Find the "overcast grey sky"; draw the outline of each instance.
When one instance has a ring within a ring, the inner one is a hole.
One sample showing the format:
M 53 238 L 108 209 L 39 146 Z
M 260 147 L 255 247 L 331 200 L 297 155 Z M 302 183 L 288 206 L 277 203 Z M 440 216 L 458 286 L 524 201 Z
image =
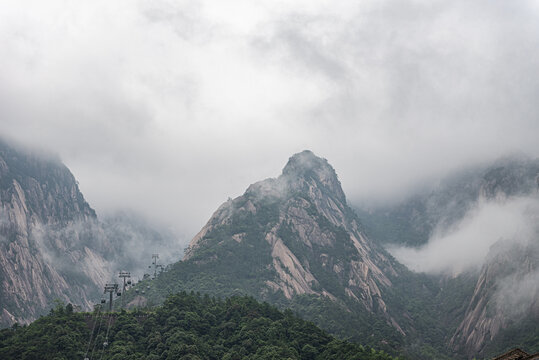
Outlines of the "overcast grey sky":
M 435 177 L 459 166 L 491 159 L 515 150 L 539 156 L 539 2 L 490 0 L 470 1 L 405 0 L 301 1 L 175 1 L 147 0 L 37 1 L 5 0 L 0 3 L 0 133 L 29 145 L 44 147 L 58 154 L 74 173 L 87 200 L 100 213 L 126 207 L 173 226 L 190 238 L 228 196 L 239 196 L 251 182 L 278 175 L 291 154 L 308 148 L 334 165 L 349 199 L 356 202 L 369 197 L 395 198 L 427 178 Z

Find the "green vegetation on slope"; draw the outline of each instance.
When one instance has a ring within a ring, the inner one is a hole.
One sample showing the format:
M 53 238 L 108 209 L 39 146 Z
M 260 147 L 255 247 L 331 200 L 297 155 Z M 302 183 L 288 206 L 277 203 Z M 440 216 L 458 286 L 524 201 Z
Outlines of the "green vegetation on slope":
M 0 330 L 0 359 L 83 359 L 88 348 L 88 358 L 93 359 L 242 359 L 336 359 L 392 360 L 390 356 L 385 353 L 334 338 L 312 324 L 297 317 L 289 310 L 283 313 L 266 303 L 260 303 L 249 297 L 235 297 L 224 300 L 184 292 L 167 298 L 163 305 L 147 311 L 120 312 L 111 317 L 105 314 L 74 313 L 71 305 L 59 306 L 48 315 L 27 326 Z M 94 323 L 99 324 L 96 328 L 92 342 L 90 340 Z M 107 339 L 106 334 L 107 323 L 111 324 Z M 109 346 L 103 347 L 105 340 Z
M 400 277 L 392 278 L 393 286 L 383 290 L 394 318 L 403 326 L 408 335 L 403 336 L 382 316 L 367 310 L 363 304 L 345 294 L 346 278 L 341 277 L 347 273 L 349 264 L 356 259 L 349 235 L 341 228 L 333 225 L 318 213 L 313 206 L 306 207 L 320 227 L 337 238 L 334 246 L 320 249 L 316 243 L 309 247 L 298 239 L 298 235 L 287 222 L 280 222 L 277 234 L 301 261 L 310 265 L 309 269 L 319 282 L 313 285 L 314 290 L 326 289 L 338 297 L 337 301 L 324 296 L 310 295 L 296 295 L 289 300 L 281 290 L 273 291 L 265 287 L 265 281 L 277 277 L 272 266 L 271 247 L 265 239 L 266 232 L 277 224 L 279 211 L 277 199 L 266 198 L 256 213 L 241 211 L 234 212 L 229 221 L 219 225 L 207 233 L 203 240 L 203 244 L 189 260 L 175 263 L 154 280 L 143 281 L 125 295 L 123 300 L 127 304 L 143 291 L 148 305 L 159 305 L 168 295 L 182 291 L 194 291 L 223 298 L 238 295 L 252 296 L 261 301 L 266 301 L 282 309 L 290 308 L 297 314 L 339 338 L 385 350 L 391 354 L 405 354 L 418 359 L 440 358 L 451 352 L 444 346 L 449 335 L 442 330 L 446 324 L 441 318 L 444 313 L 437 306 L 436 300 L 440 292 L 439 286 L 432 280 L 420 275 L 412 274 L 403 267 L 399 267 Z M 343 271 L 337 273 L 315 261 L 310 260 L 319 258 L 322 252 L 328 257 L 342 260 Z M 424 351 L 422 337 L 428 338 L 429 348 Z M 240 242 L 231 239 L 234 234 L 243 234 Z M 240 202 L 237 207 L 244 206 Z
M 336 302 L 324 296 L 304 295 L 287 298 L 281 290 L 275 292 L 268 289 L 264 281 L 276 278 L 275 270 L 271 266 L 272 261 L 271 248 L 265 237 L 266 232 L 279 222 L 279 209 L 277 199 L 268 198 L 260 201 L 265 205 L 260 206 L 255 214 L 237 211 L 231 217 L 230 221 L 212 229 L 203 239 L 204 245 L 200 247 L 191 259 L 174 264 L 154 280 L 141 282 L 137 285 L 138 293 L 148 299 L 148 305 L 156 305 L 162 303 L 167 296 L 182 291 L 195 291 L 222 298 L 239 295 L 252 296 L 261 301 L 266 301 L 282 309 L 290 308 L 302 317 L 336 336 L 384 350 L 393 354 L 400 353 L 404 339 L 385 319 L 370 312 L 359 302 L 345 295 L 346 280 L 329 268 L 325 268 L 314 261 L 310 261 L 310 269 L 320 283 L 313 285 L 325 288 L 344 300 Z M 326 255 L 338 259 L 356 260 L 349 235 L 343 229 L 333 225 L 317 213 L 312 205 L 308 208 L 317 218 L 320 226 L 337 237 L 336 246 L 323 249 Z M 284 221 L 279 227 L 278 234 L 289 248 L 301 257 L 312 259 L 318 258 L 322 251 L 315 243 L 311 249 L 297 239 L 297 236 Z M 126 304 L 133 300 L 136 294 L 133 290 L 125 294 L 124 300 Z M 244 234 L 240 243 L 230 238 L 235 234 Z M 343 266 L 348 265 L 350 261 L 343 261 Z M 237 207 L 244 205 L 240 202 Z
M 484 352 L 487 355 L 492 357 L 510 350 L 516 347 L 523 349 L 530 353 L 534 353 L 539 352 L 539 326 L 535 317 L 528 317 L 526 318 L 519 318 L 511 324 L 495 338 L 495 341 L 488 343 Z

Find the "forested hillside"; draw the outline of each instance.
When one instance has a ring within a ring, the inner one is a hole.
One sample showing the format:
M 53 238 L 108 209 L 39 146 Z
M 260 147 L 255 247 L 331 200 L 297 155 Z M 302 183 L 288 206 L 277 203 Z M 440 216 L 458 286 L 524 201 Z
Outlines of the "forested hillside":
M 27 326 L 17 326 L 0 331 L 0 358 L 5 359 L 93 359 L 136 360 L 165 359 L 320 359 L 392 360 L 388 354 L 348 342 L 336 339 L 314 325 L 299 318 L 290 311 L 282 312 L 266 303 L 260 303 L 249 297 L 235 297 L 224 300 L 185 292 L 168 297 L 162 306 L 151 309 L 108 314 L 97 311 L 93 313 L 75 313 L 71 305 L 59 305 L 47 315 Z

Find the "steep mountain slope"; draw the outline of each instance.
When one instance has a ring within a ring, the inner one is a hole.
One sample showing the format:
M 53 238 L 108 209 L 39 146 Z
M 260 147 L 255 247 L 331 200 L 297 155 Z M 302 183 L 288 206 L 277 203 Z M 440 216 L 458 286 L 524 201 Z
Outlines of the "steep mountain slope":
M 219 207 L 199 233 L 194 237 L 186 251 L 184 260 L 173 265 L 154 280 L 142 282 L 127 296 L 130 306 L 138 304 L 158 304 L 170 293 L 185 290 L 192 290 L 219 296 L 247 294 L 283 307 L 288 307 L 334 334 L 390 351 L 402 350 L 405 342 L 418 339 L 418 334 L 428 331 L 440 332 L 435 320 L 427 312 L 434 304 L 425 305 L 424 298 L 429 301 L 435 297 L 439 289 L 429 281 L 421 281 L 393 259 L 384 249 L 366 237 L 356 215 L 349 207 L 335 172 L 325 159 L 318 158 L 308 150 L 291 157 L 278 178 L 265 180 L 251 185 L 243 195 L 229 200 Z M 415 315 L 409 312 L 416 308 L 426 320 L 421 327 L 413 326 Z
M 207 252 L 220 245 L 224 241 L 240 243 L 251 236 L 260 236 L 256 241 L 264 240 L 269 248 L 271 263 L 267 264 L 275 276 L 265 279 L 261 290 L 270 293 L 281 292 L 289 299 L 296 295 L 311 294 L 322 295 L 332 299 L 341 298 L 345 295 L 363 303 L 367 309 L 388 314 L 380 289 L 391 286 L 388 274 L 395 275 L 394 265 L 382 250 L 368 241 L 360 230 L 357 219 L 346 203 L 346 199 L 335 173 L 326 160 L 315 157 L 311 152 L 306 151 L 291 158 L 278 179 L 269 179 L 250 186 L 244 195 L 221 206 L 201 231 L 191 242 L 186 252 L 185 260 L 205 257 Z M 213 234 L 227 227 L 234 231 L 241 230 L 242 224 L 261 213 L 263 219 L 268 220 L 262 233 L 243 231 L 227 234 L 230 238 L 216 238 Z M 336 283 L 342 286 L 337 290 Z
M 116 271 L 123 270 L 131 271 L 134 276 L 142 276 L 151 260 L 151 254 L 161 250 L 163 260 L 175 261 L 180 258 L 181 249 L 174 235 L 157 228 L 134 214 L 125 212 L 98 219 L 95 212 L 84 199 L 77 182 L 67 167 L 53 156 L 34 152 L 0 139 L 0 327 L 10 325 L 14 322 L 27 323 L 50 309 L 54 300 L 68 301 L 88 310 L 100 299 L 104 283 L 118 280 Z
M 495 243 L 491 248 L 480 272 L 461 273 L 458 277 L 432 276 L 437 279 L 444 293 L 451 297 L 459 296 L 464 303 L 464 311 L 450 302 L 441 304 L 439 318 L 453 309 L 454 320 L 447 323 L 447 343 L 452 349 L 469 357 L 493 355 L 520 344 L 537 352 L 537 341 L 539 337 L 537 301 L 539 297 L 538 286 L 539 282 L 537 249 L 539 245 L 539 203 L 538 190 L 539 161 L 520 156 L 512 156 L 498 161 L 490 165 L 461 172 L 444 180 L 430 191 L 418 194 L 399 204 L 383 208 L 357 209 L 369 235 L 382 242 L 417 246 L 425 244 L 434 234 L 452 233 L 464 219 L 485 204 L 505 209 L 507 215 L 525 218 L 514 225 L 514 236 L 503 239 L 501 234 L 494 234 L 490 242 Z M 512 219 L 494 219 L 511 224 Z M 522 214 L 511 214 L 513 210 L 522 212 Z
M 105 244 L 96 242 L 94 236 L 96 221 L 96 214 L 85 201 L 72 174 L 59 160 L 46 158 L 15 149 L 4 142 L 0 142 L 0 284 L 1 324 L 6 325 L 15 321 L 28 322 L 40 313 L 56 298 L 77 303 L 87 307 L 90 306 L 90 297 L 95 296 L 98 288 L 108 277 L 111 270 L 109 264 L 102 255 Z
M 252 184 L 244 194 L 223 204 L 191 242 L 182 261 L 175 264 L 154 280 L 141 282 L 128 297 L 131 306 L 159 304 L 167 294 L 183 290 L 193 290 L 220 296 L 248 294 L 282 307 L 288 307 L 334 334 L 390 351 L 405 353 L 416 359 L 470 358 L 505 350 L 491 346 L 495 340 L 512 333 L 535 352 L 530 343 L 537 332 L 531 324 L 514 327 L 515 320 L 503 314 L 503 323 L 498 316 L 500 281 L 511 276 L 518 280 L 535 272 L 533 258 L 512 257 L 512 261 L 499 262 L 494 254 L 486 266 L 493 270 L 498 262 L 500 271 L 485 270 L 484 287 L 477 273 L 463 273 L 456 277 L 434 276 L 413 273 L 397 262 L 377 243 L 370 240 L 364 228 L 373 229 L 368 219 L 365 227 L 349 207 L 334 170 L 325 160 L 305 151 L 290 158 L 280 177 Z M 469 172 L 464 176 L 456 176 L 431 194 L 417 197 L 414 203 L 403 204 L 403 208 L 418 208 L 416 221 L 422 217 L 431 221 L 426 223 L 427 234 L 439 226 L 450 226 L 461 221 L 480 199 L 491 201 L 510 201 L 516 196 L 528 196 L 535 190 L 534 161 L 515 162 L 507 160 L 492 167 Z M 517 260 L 527 265 L 517 270 L 506 266 Z M 523 337 L 523 330 L 532 328 L 532 337 Z M 381 215 L 371 211 L 370 216 L 387 216 L 387 210 Z
M 487 261 L 481 271 L 464 317 L 457 330 L 451 340 L 451 344 L 455 349 L 463 348 L 467 354 L 496 354 L 517 346 L 529 348 L 533 351 L 537 350 L 539 335 L 539 292 L 539 241 L 526 244 L 516 244 L 506 241 L 501 241 L 492 247 Z M 504 330 L 511 327 L 513 332 L 520 330 L 521 334 L 505 340 Z

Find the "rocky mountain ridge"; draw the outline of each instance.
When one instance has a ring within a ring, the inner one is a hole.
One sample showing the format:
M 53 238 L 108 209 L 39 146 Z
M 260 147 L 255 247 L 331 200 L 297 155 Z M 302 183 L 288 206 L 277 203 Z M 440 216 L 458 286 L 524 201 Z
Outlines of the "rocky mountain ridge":
M 450 341 L 450 345 L 457 349 L 462 348 L 467 354 L 475 354 L 482 353 L 498 335 L 503 334 L 504 329 L 515 323 L 521 322 L 524 317 L 535 322 L 539 322 L 539 289 L 537 285 L 539 278 L 539 243 L 517 244 L 506 241 L 499 241 L 491 250 L 487 263 L 483 266 L 476 283 L 473 295 L 461 323 Z
M 258 182 L 248 187 L 244 194 L 221 205 L 191 242 L 185 253 L 183 261 L 174 265 L 169 272 L 148 283 L 144 303 L 159 303 L 167 292 L 193 290 L 220 296 L 247 294 L 284 307 L 290 307 L 334 333 L 378 346 L 390 345 L 388 350 L 405 352 L 416 358 L 443 358 L 449 354 L 455 359 L 484 353 L 490 338 L 484 334 L 496 335 L 494 326 L 504 329 L 486 308 L 491 308 L 493 302 L 478 301 L 479 309 L 474 310 L 474 297 L 490 296 L 491 288 L 485 293 L 478 284 L 474 295 L 474 283 L 478 280 L 472 275 L 452 279 L 413 274 L 389 255 L 380 244 L 370 239 L 363 224 L 348 204 L 335 172 L 325 159 L 317 158 L 310 150 L 291 156 L 279 177 Z M 456 205 L 448 194 L 434 194 L 435 198 L 443 200 L 450 208 L 451 215 L 442 219 L 460 219 L 459 206 L 467 208 L 473 204 L 472 198 L 487 197 L 502 198 L 504 187 L 512 187 L 511 194 L 521 194 L 522 184 L 531 185 L 530 181 L 512 177 L 513 172 L 497 168 L 484 174 L 488 181 L 473 181 L 466 186 Z M 466 345 L 470 340 L 481 342 L 479 346 Z M 458 192 L 458 186 L 452 186 L 452 192 Z M 475 316 L 478 312 L 486 315 L 482 318 Z
M 538 289 L 533 283 L 539 283 L 537 249 L 539 245 L 539 232 L 536 226 L 539 222 L 539 160 L 516 155 L 501 159 L 491 164 L 466 170 L 446 178 L 431 190 L 414 195 L 402 203 L 378 209 L 357 209 L 369 234 L 382 243 L 395 243 L 418 247 L 423 245 L 436 233 L 452 232 L 470 212 L 486 204 L 494 205 L 498 208 L 524 209 L 525 224 L 533 224 L 530 229 L 514 229 L 519 238 L 492 238 L 494 244 L 479 272 L 441 278 L 439 281 L 441 288 L 454 288 L 458 282 L 461 289 L 472 287 L 470 295 L 463 300 L 466 304 L 465 311 L 456 313 L 457 325 L 447 336 L 447 345 L 455 351 L 471 358 L 478 355 L 493 354 L 505 351 L 502 344 L 509 347 L 519 345 L 535 349 L 527 339 L 530 328 L 532 334 L 539 334 L 538 328 L 523 323 L 531 321 L 539 322 L 537 307 Z M 507 309 L 508 299 L 520 298 L 524 293 L 528 298 L 524 301 L 512 303 L 521 310 L 517 312 Z M 530 286 L 513 286 L 512 291 L 503 291 L 510 284 L 525 284 Z M 508 206 L 517 202 L 520 206 Z
M 349 207 L 335 172 L 325 159 L 318 158 L 309 150 L 293 156 L 283 170 L 282 175 L 276 179 L 268 179 L 251 185 L 243 195 L 222 205 L 214 214 L 207 224 L 191 242 L 186 253 L 184 260 L 196 258 L 197 250 L 203 247 L 212 246 L 211 239 L 208 235 L 218 227 L 231 221 L 231 217 L 246 214 L 255 215 L 262 207 L 275 206 L 275 219 L 263 234 L 264 241 L 269 245 L 272 259 L 269 265 L 277 276 L 264 280 L 263 292 L 282 292 L 288 300 L 297 295 L 310 294 L 328 297 L 336 301 L 343 296 L 325 287 L 312 269 L 315 263 L 322 269 L 332 274 L 344 287 L 345 295 L 360 302 L 370 311 L 378 311 L 385 314 L 392 325 L 402 332 L 398 324 L 387 312 L 387 307 L 382 296 L 381 289 L 391 286 L 391 281 L 386 274 L 396 275 L 392 262 L 383 251 L 368 240 L 359 228 L 358 221 Z M 239 231 L 220 241 L 230 241 L 241 242 L 247 233 Z M 338 246 L 346 247 L 344 258 L 331 254 L 332 250 Z M 303 251 L 293 251 L 293 247 L 301 247 Z M 289 236 L 282 236 L 285 231 Z
M 147 305 L 160 304 L 169 293 L 180 291 L 194 291 L 221 297 L 248 295 L 283 308 L 289 308 L 334 334 L 368 345 L 396 353 L 410 330 L 410 320 L 402 318 L 406 311 L 396 310 L 387 302 L 396 302 L 394 283 L 400 281 L 400 275 L 404 267 L 393 259 L 385 249 L 367 237 L 355 213 L 349 206 L 335 171 L 328 162 L 308 150 L 291 156 L 279 177 L 264 180 L 250 185 L 244 194 L 222 204 L 190 243 L 182 261 L 172 265 L 154 280 L 147 280 L 124 298 L 131 306 L 142 303 Z
M 90 300 L 112 269 L 103 254 L 105 244 L 92 243 L 93 237 L 84 238 L 94 230 L 96 219 L 95 212 L 84 199 L 72 174 L 59 160 L 40 156 L 19 150 L 4 142 L 0 142 L 0 281 L 1 324 L 8 325 L 16 321 L 25 323 L 30 321 L 47 308 L 53 299 L 73 302 L 88 308 L 92 305 Z
M 142 277 L 151 259 L 151 254 L 166 249 L 167 255 L 162 256 L 162 260 L 175 261 L 180 258 L 181 251 L 174 234 L 161 230 L 132 213 L 120 213 L 100 219 L 84 198 L 72 173 L 57 157 L 28 149 L 0 139 L 0 326 L 8 326 L 15 322 L 28 323 L 52 307 L 55 300 L 72 303 L 88 311 L 101 296 L 104 283 L 117 280 L 117 270 L 131 271 L 133 275 Z

